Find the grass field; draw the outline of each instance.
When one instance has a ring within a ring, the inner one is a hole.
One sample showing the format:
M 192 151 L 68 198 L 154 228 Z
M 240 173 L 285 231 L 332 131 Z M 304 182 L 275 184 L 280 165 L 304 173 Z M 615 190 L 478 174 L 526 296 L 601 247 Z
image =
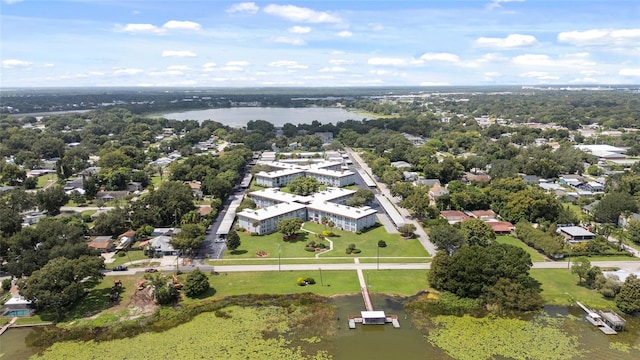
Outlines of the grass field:
M 55 174 L 44 174 L 46 175 L 39 176 L 37 179 L 37 183 L 36 187 L 39 189 L 42 188 L 48 184 L 50 180 L 57 181 L 57 175 Z
M 143 251 L 139 250 L 132 250 L 120 253 L 113 255 L 114 262 L 106 265 L 109 269 L 119 265 L 122 265 L 129 262 L 139 260 L 148 259 L 151 263 L 152 261 L 157 262 L 160 260 L 156 259 L 151 259 L 146 256 Z M 137 263 L 138 267 L 143 267 L 150 264 L 138 264 Z M 120 254 L 126 254 L 121 256 Z M 132 267 L 134 266 L 129 265 Z
M 528 246 L 518 239 L 510 236 L 497 236 L 496 241 L 501 244 L 507 244 L 515 246 L 523 249 L 530 254 L 532 262 L 537 262 L 544 261 L 543 256 L 539 254 L 536 250 Z
M 380 249 L 380 257 L 395 256 L 426 257 L 429 256 L 417 239 L 404 240 L 397 234 L 388 234 L 382 226 L 379 227 L 370 229 L 360 234 L 334 229 L 336 236 L 331 238 L 334 244 L 334 250 L 324 253 L 319 257 L 343 257 L 350 258 L 362 256 L 367 257 L 377 257 L 377 240 L 384 240 L 388 246 Z M 317 239 L 314 235 L 304 231 L 299 231 L 297 239 L 292 241 L 286 242 L 282 240 L 282 234 L 276 233 L 260 236 L 252 236 L 248 234 L 240 233 L 241 245 L 235 252 L 226 252 L 224 259 L 229 260 L 241 258 L 256 258 L 257 251 L 264 251 L 269 254 L 264 258 L 278 258 L 278 250 L 282 258 L 312 258 L 316 254 L 304 250 L 306 244 Z M 323 225 L 310 223 L 305 223 L 304 228 L 313 232 L 321 232 L 325 229 Z M 352 243 L 363 252 L 359 254 L 346 254 L 345 249 Z M 328 245 L 328 241 L 323 242 Z
M 543 290 L 541 294 L 547 304 L 556 305 L 573 305 L 577 300 L 589 307 L 604 309 L 605 308 L 616 308 L 613 301 L 605 298 L 596 291 L 578 285 L 578 276 L 571 273 L 569 269 L 532 269 L 531 274 L 535 279 L 542 283 Z

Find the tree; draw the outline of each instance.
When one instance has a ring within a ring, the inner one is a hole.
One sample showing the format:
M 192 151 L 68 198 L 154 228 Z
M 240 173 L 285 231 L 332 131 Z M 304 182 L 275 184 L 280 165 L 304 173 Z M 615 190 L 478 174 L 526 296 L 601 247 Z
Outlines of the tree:
M 620 289 L 615 301 L 618 308 L 625 313 L 632 314 L 640 311 L 640 280 L 637 276 L 633 275 L 629 275 L 625 280 Z
M 178 250 L 183 254 L 188 254 L 195 250 L 199 249 L 204 241 L 205 235 L 205 231 L 203 227 L 197 224 L 186 224 L 181 227 L 181 231 L 173 236 L 170 243 L 174 248 Z
M 529 311 L 539 309 L 544 305 L 544 301 L 535 287 L 527 287 L 521 284 L 505 278 L 500 278 L 497 283 L 489 288 L 485 297 L 485 303 L 497 305 L 500 309 L 505 310 Z
M 278 222 L 277 227 L 277 231 L 283 234 L 283 239 L 286 241 L 291 239 L 295 237 L 296 232 L 300 229 L 303 223 L 302 219 L 298 218 L 290 218 L 288 219 L 284 219 Z
M 123 208 L 117 207 L 109 211 L 100 213 L 95 220 L 93 230 L 94 234 L 116 236 L 127 230 L 127 223 L 128 211 Z
M 453 255 L 459 248 L 465 244 L 465 239 L 463 234 L 456 228 L 448 224 L 446 225 L 435 226 L 429 229 L 429 237 L 432 243 L 433 243 L 439 248 L 437 249 L 445 250 L 449 255 Z
M 640 220 L 631 219 L 627 224 L 626 227 L 628 238 L 632 241 L 637 244 L 640 244 Z
M 26 178 L 26 171 L 22 169 L 17 165 L 13 164 L 7 164 L 2 166 L 0 174 L 0 181 L 7 184 L 11 186 L 17 186 L 21 184 Z
M 180 294 L 177 288 L 172 283 L 164 274 L 160 273 L 153 274 L 149 273 L 145 274 L 145 278 L 151 281 L 153 288 L 153 296 L 157 303 L 161 305 L 168 305 L 172 304 L 178 300 Z
M 197 268 L 188 274 L 184 285 L 183 290 L 187 296 L 192 298 L 202 294 L 207 291 L 210 287 L 208 276 L 204 273 Z
M 293 193 L 298 195 L 305 196 L 309 195 L 318 191 L 320 184 L 315 178 L 309 177 L 301 177 L 296 178 L 289 182 L 287 186 L 289 190 Z
M 0 237 L 8 237 L 19 231 L 22 227 L 22 215 L 17 211 L 13 209 L 7 204 L 0 200 L 0 218 L 3 221 L 0 221 Z
M 364 205 L 374 200 L 375 196 L 371 190 L 365 189 L 358 189 L 353 195 L 352 197 L 347 200 L 346 205 L 350 206 L 359 207 Z
M 434 257 L 431 264 L 431 268 L 428 274 L 428 281 L 431 287 L 435 289 L 445 289 L 448 281 L 448 272 L 449 274 L 448 265 L 450 256 L 447 251 L 438 251 Z
M 234 251 L 240 247 L 241 243 L 240 238 L 236 231 L 231 229 L 227 235 L 226 242 L 227 247 L 230 251 Z
M 104 275 L 100 272 L 104 267 L 103 257 L 98 256 L 84 256 L 72 260 L 62 257 L 50 260 L 42 269 L 36 271 L 27 278 L 19 281 L 18 286 L 22 295 L 33 302 L 40 310 L 47 310 L 55 312 L 59 319 L 83 296 L 87 290 L 95 286 Z
M 579 284 L 586 280 L 589 272 L 591 268 L 591 264 L 589 260 L 585 257 L 578 257 L 573 260 L 571 268 L 571 273 L 578 275 L 579 279 Z
M 624 211 L 634 212 L 638 211 L 638 205 L 635 199 L 627 193 L 623 192 L 613 192 L 604 196 L 600 202 L 593 208 L 593 215 L 595 221 L 603 223 L 617 223 L 619 217 Z
M 477 219 L 470 219 L 459 224 L 461 232 L 466 242 L 470 245 L 474 245 L 487 246 L 493 242 L 496 238 L 495 234 L 490 226 L 485 222 L 481 220 Z
M 413 236 L 415 231 L 416 231 L 416 226 L 412 224 L 404 224 L 397 228 L 402 237 L 408 238 Z
M 48 215 L 53 216 L 60 214 L 60 208 L 69 201 L 69 197 L 64 191 L 63 187 L 59 186 L 55 186 L 44 190 L 38 191 L 36 195 L 36 199 L 40 208 L 46 211 Z

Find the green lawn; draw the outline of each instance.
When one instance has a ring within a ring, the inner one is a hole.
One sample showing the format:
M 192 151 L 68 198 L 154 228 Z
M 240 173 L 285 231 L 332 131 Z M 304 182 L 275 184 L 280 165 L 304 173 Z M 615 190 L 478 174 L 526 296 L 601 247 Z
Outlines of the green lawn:
M 380 249 L 380 257 L 408 256 L 413 257 L 428 257 L 428 254 L 417 239 L 404 240 L 397 234 L 388 234 L 383 227 L 379 227 L 370 229 L 359 235 L 351 232 L 334 229 L 336 236 L 331 238 L 334 244 L 334 250 L 324 253 L 319 257 L 377 257 L 377 240 L 385 240 L 388 246 Z M 288 242 L 282 241 L 282 234 L 276 233 L 260 236 L 253 236 L 244 233 L 240 233 L 241 245 L 234 253 L 227 251 L 224 258 L 228 260 L 243 258 L 256 258 L 257 251 L 264 251 L 269 254 L 265 258 L 278 258 L 278 250 L 280 245 L 280 258 L 313 258 L 315 254 L 304 250 L 305 245 L 312 241 L 318 241 L 314 235 L 300 230 L 296 240 Z M 322 224 L 305 223 L 304 228 L 314 232 L 322 232 L 325 228 Z M 348 255 L 344 251 L 350 243 L 355 244 L 357 248 L 362 250 L 361 254 Z
M 37 179 L 37 188 L 42 188 L 48 184 L 50 180 L 57 181 L 57 175 L 55 174 L 44 174 L 46 175 L 39 176 Z
M 571 273 L 569 269 L 532 269 L 531 274 L 535 279 L 542 283 L 543 290 L 541 294 L 547 304 L 554 305 L 574 305 L 577 300 L 589 307 L 604 309 L 612 309 L 616 307 L 613 301 L 605 298 L 596 291 L 578 285 L 578 276 Z
M 108 268 L 112 268 L 119 265 L 122 265 L 129 262 L 138 260 L 149 259 L 149 264 L 135 264 L 138 266 L 129 265 L 132 267 L 143 267 L 147 266 L 152 262 L 158 262 L 158 259 L 151 259 L 146 256 L 142 250 L 131 250 L 126 252 L 120 252 L 113 256 L 114 262 L 109 264 L 106 264 Z M 122 256 L 120 254 L 126 254 Z
M 361 234 L 335 229 L 331 230 L 338 236 L 330 238 L 334 243 L 334 251 L 325 254 L 320 256 L 373 257 L 378 257 L 377 244 L 379 240 L 384 240 L 388 246 L 379 249 L 379 253 L 380 257 L 400 257 L 404 256 L 413 257 L 428 257 L 429 255 L 417 239 L 404 240 L 399 234 L 388 234 L 383 226 L 378 226 L 367 230 Z M 304 228 L 311 231 L 319 233 L 325 230 L 324 225 L 308 222 L 304 224 Z M 363 252 L 356 255 L 347 255 L 344 250 L 352 243 Z
M 532 262 L 539 262 L 544 261 L 543 256 L 539 254 L 536 250 L 528 246 L 518 239 L 510 236 L 497 236 L 496 241 L 501 244 L 507 244 L 515 246 L 521 248 L 530 254 Z
M 587 258 L 590 262 L 599 261 L 640 261 L 640 258 L 631 256 L 619 255 L 608 256 L 600 255 L 594 255 L 592 256 L 586 256 Z M 558 261 L 560 261 L 566 262 L 569 261 L 573 261 L 573 258 L 566 258 Z
M 237 258 L 233 260 L 208 260 L 207 264 L 214 266 L 221 265 L 278 265 L 277 252 L 275 257 L 272 256 L 267 258 Z M 338 264 L 350 263 L 354 263 L 354 260 L 349 258 L 322 258 L 318 259 L 314 257 L 310 257 L 308 258 L 297 258 L 293 259 L 285 258 L 281 258 L 280 263 L 283 264 Z

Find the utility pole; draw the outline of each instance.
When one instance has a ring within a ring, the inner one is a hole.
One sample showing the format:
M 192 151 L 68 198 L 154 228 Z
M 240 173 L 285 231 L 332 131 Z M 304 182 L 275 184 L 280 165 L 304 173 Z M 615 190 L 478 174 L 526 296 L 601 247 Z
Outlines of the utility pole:
M 323 286 L 322 270 L 323 269 L 319 268 L 320 276 L 321 286 Z
M 280 273 L 281 269 L 281 246 L 280 244 L 276 244 L 278 245 L 278 270 Z
M 379 270 L 379 258 L 380 246 L 377 246 L 377 270 Z

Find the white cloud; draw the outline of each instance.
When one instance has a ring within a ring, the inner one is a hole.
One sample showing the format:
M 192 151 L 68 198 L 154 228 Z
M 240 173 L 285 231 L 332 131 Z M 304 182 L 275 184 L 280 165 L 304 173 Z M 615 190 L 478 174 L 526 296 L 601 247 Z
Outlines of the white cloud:
M 242 71 L 245 70 L 241 67 L 239 66 L 230 65 L 226 66 L 219 69 L 223 71 L 236 72 Z
M 558 76 L 551 75 L 546 72 L 533 71 L 520 74 L 521 77 L 530 78 L 535 78 L 539 80 L 559 80 Z
M 514 34 L 510 34 L 505 38 L 497 38 L 481 37 L 476 40 L 476 45 L 479 47 L 486 47 L 500 49 L 509 49 L 514 48 L 527 47 L 535 45 L 537 41 L 535 37 L 530 35 Z
M 577 78 L 569 81 L 569 83 L 574 83 L 591 84 L 599 82 L 596 80 L 597 79 L 586 77 L 582 78 Z
M 2 60 L 2 67 L 10 69 L 11 68 L 25 68 L 30 66 L 34 63 L 17 59 L 8 59 L 6 60 Z
M 244 3 L 240 3 L 234 4 L 225 10 L 228 13 L 245 12 L 253 14 L 257 13 L 260 8 L 253 2 L 242 2 Z
M 380 31 L 384 30 L 384 26 L 382 24 L 374 23 L 369 23 L 368 26 L 372 29 L 370 30 L 376 31 Z
M 167 69 L 169 71 L 181 71 L 190 70 L 190 68 L 189 66 L 181 65 L 171 65 L 173 66 L 168 66 Z
M 291 21 L 311 23 L 338 23 L 342 22 L 342 19 L 326 12 L 321 12 L 306 8 L 290 5 L 282 5 L 270 4 L 263 9 L 264 12 L 268 14 L 281 17 Z
M 429 82 L 422 82 L 418 85 L 423 86 L 446 86 L 451 85 L 447 82 L 441 82 L 435 81 L 437 82 L 431 82 L 427 81 Z
M 500 4 L 504 3 L 513 2 L 523 2 L 526 0 L 492 0 L 491 2 L 486 5 L 486 8 L 490 10 L 497 8 L 501 8 L 503 6 Z
M 290 33 L 303 34 L 311 32 L 311 27 L 299 26 L 294 26 L 288 29 L 288 30 Z
M 333 65 L 344 65 L 353 64 L 353 62 L 352 60 L 340 59 L 330 59 L 328 62 Z
M 375 57 L 377 58 L 372 58 L 368 59 L 368 65 L 383 66 L 403 66 L 408 65 L 409 61 L 407 59 L 399 58 L 391 58 Z
M 201 25 L 198 23 L 190 21 L 184 21 L 170 20 L 163 25 L 163 29 L 172 30 L 184 30 L 197 31 L 201 30 Z
M 336 33 L 336 36 L 344 38 L 352 37 L 353 35 L 353 33 L 349 31 L 346 30 Z
M 135 23 L 127 24 L 124 26 L 117 25 L 116 28 L 119 31 L 131 33 L 140 33 L 163 34 L 169 31 L 180 30 L 194 31 L 198 31 L 202 29 L 201 25 L 199 23 L 188 21 L 169 20 L 161 27 L 152 24 L 144 23 Z
M 249 66 L 250 64 L 250 62 L 246 61 L 229 61 L 224 65 L 229 66 L 233 66 L 242 67 Z
M 640 77 L 640 68 L 624 68 L 626 69 L 622 69 L 619 71 L 619 75 L 623 76 L 634 77 Z
M 215 64 L 217 63 L 211 62 L 209 62 L 202 65 L 203 68 L 212 68 L 218 65 Z
M 124 69 L 120 69 L 114 70 L 113 74 L 116 75 L 134 75 L 139 74 L 144 72 L 144 70 L 135 68 L 128 68 Z
M 370 70 L 369 72 L 370 74 L 379 75 L 384 75 L 389 73 L 390 72 L 386 70 L 376 69 L 374 70 Z
M 196 55 L 194 52 L 186 50 L 166 50 L 162 52 L 162 57 L 195 57 Z
M 89 72 L 88 74 L 92 76 L 102 76 L 106 74 L 102 72 L 101 72 Z
M 345 68 L 336 66 L 335 67 L 327 68 L 328 67 L 320 69 L 319 72 L 345 72 L 346 70 Z
M 149 75 L 154 76 L 181 76 L 185 74 L 181 71 L 177 70 L 168 70 L 166 71 L 150 72 Z
M 580 31 L 562 32 L 558 34 L 557 38 L 559 42 L 567 43 L 578 46 L 601 45 L 622 45 L 637 46 L 638 42 L 640 42 L 640 28 L 633 29 L 592 29 L 584 31 Z
M 55 64 L 51 63 L 46 63 L 41 66 L 47 68 L 55 67 Z
M 512 59 L 513 63 L 517 65 L 530 66 L 545 66 L 568 67 L 587 67 L 596 65 L 596 63 L 588 59 L 591 54 L 582 52 L 584 53 L 579 53 L 560 55 L 556 60 L 547 55 L 537 54 L 526 54 L 517 56 Z
M 274 39 L 274 42 L 279 43 L 283 43 L 288 44 L 302 46 L 300 45 L 305 45 L 306 43 L 303 39 L 299 38 L 282 37 L 278 37 Z
M 154 25 L 150 24 L 126 24 L 124 27 L 120 28 L 120 31 L 132 33 L 151 33 L 160 34 L 164 32 L 164 30 Z
M 296 61 L 285 60 L 281 60 L 279 61 L 275 61 L 268 64 L 268 66 L 273 67 L 283 67 L 289 69 L 306 69 L 309 67 L 308 66 L 300 64 Z
M 432 61 L 453 62 L 459 62 L 459 58 L 457 55 L 449 53 L 426 53 L 418 58 L 422 61 Z
M 601 71 L 593 70 L 583 70 L 579 72 L 581 73 L 580 74 L 585 76 L 589 76 L 604 75 L 605 73 Z

